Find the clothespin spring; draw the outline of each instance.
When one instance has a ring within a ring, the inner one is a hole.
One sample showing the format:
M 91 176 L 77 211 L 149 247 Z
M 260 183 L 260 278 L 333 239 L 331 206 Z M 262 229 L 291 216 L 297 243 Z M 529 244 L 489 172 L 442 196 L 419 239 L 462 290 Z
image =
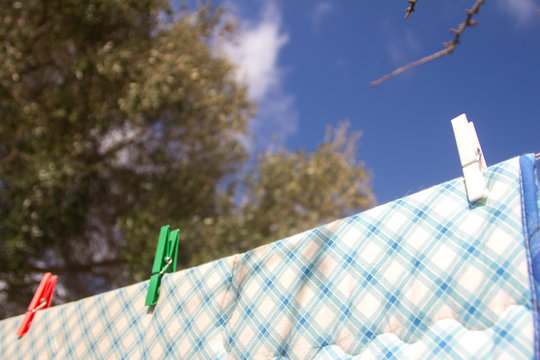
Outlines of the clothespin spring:
M 41 298 L 40 303 L 40 305 L 30 311 L 33 313 L 37 313 L 36 312 L 46 307 L 47 303 L 47 300 L 45 298 Z
M 163 275 L 166 271 L 168 267 L 172 264 L 173 260 L 173 259 L 167 256 L 166 258 L 165 256 L 165 261 L 166 259 L 167 263 L 164 267 L 159 273 L 158 275 Z
M 476 158 L 471 160 L 470 161 L 463 164 L 462 167 L 465 167 L 470 165 L 476 163 L 480 164 L 482 160 L 482 152 L 480 148 L 476 148 Z

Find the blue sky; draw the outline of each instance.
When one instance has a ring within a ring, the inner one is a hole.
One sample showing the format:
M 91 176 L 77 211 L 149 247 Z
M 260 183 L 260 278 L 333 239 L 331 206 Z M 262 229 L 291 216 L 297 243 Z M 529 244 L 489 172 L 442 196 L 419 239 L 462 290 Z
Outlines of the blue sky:
M 290 149 L 314 150 L 322 142 L 327 124 L 336 124 L 341 120 L 348 120 L 354 129 L 363 132 L 359 156 L 371 172 L 373 188 L 380 204 L 460 176 L 461 169 L 450 120 L 464 112 L 474 122 L 488 166 L 523 153 L 540 152 L 540 17 L 536 13 L 540 6 L 537 0 L 489 0 L 481 7 L 477 27 L 467 29 L 454 53 L 389 80 L 374 88 L 370 87 L 370 82 L 399 67 L 442 49 L 442 42 L 453 40 L 449 30 L 465 20 L 464 9 L 471 7 L 475 1 L 417 1 L 417 11 L 407 20 L 403 20 L 407 1 L 323 1 L 293 0 L 284 1 L 229 0 L 215 3 L 227 5 L 240 20 L 241 33 L 236 44 L 227 50 L 239 67 L 239 77 L 248 83 L 250 96 L 259 103 L 259 114 L 252 121 L 252 130 L 257 138 L 256 146 L 264 148 L 274 133 Z

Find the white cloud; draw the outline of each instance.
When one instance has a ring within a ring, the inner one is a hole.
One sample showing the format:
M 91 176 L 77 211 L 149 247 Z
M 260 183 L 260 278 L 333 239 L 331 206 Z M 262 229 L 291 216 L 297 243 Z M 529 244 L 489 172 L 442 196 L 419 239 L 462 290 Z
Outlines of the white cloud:
M 246 81 L 249 85 L 249 95 L 256 100 L 260 100 L 265 97 L 272 87 L 277 86 L 280 80 L 281 75 L 277 65 L 277 60 L 280 50 L 288 41 L 288 34 L 280 34 L 281 17 L 273 5 L 267 5 L 263 12 L 261 21 L 255 24 L 248 24 L 244 25 L 242 34 L 240 38 L 237 46 L 230 49 L 229 53 L 233 59 L 239 66 L 238 76 L 240 81 Z
M 234 63 L 238 65 L 237 78 L 248 85 L 248 94 L 250 98 L 256 101 L 259 112 L 251 124 L 251 130 L 255 135 L 258 146 L 267 146 L 275 133 L 281 141 L 296 132 L 298 119 L 293 96 L 285 92 L 283 83 L 285 72 L 278 64 L 279 53 L 289 40 L 289 35 L 281 30 L 282 19 L 278 9 L 274 2 L 270 2 L 265 5 L 256 21 L 244 21 L 240 23 L 242 31 L 235 44 L 226 46 L 226 52 Z
M 538 1 L 533 0 L 498 0 L 497 3 L 500 9 L 506 13 L 512 16 L 517 20 L 519 24 L 523 24 L 527 23 L 534 18 L 539 7 Z
M 318 30 L 319 26 L 322 21 L 323 17 L 328 14 L 333 10 L 333 5 L 332 3 L 327 1 L 323 1 L 316 4 L 312 11 L 311 18 L 315 30 Z
M 397 64 L 400 64 L 407 61 L 416 60 L 414 57 L 418 56 L 421 52 L 422 48 L 421 42 L 418 36 L 410 29 L 398 30 L 389 21 L 385 21 L 380 25 L 386 37 L 385 44 L 386 49 L 392 61 Z
M 395 37 L 391 39 L 388 43 L 388 50 L 393 60 L 397 62 L 401 62 L 408 58 L 413 54 L 417 53 L 421 48 L 420 41 L 411 30 L 407 29 L 402 33 L 400 38 Z

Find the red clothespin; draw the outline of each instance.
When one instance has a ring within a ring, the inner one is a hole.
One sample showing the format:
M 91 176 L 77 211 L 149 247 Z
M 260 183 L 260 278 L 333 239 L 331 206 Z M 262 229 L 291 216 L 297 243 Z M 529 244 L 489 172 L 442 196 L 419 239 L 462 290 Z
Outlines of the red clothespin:
M 31 323 L 36 312 L 43 309 L 50 307 L 51 302 L 54 289 L 57 280 L 57 276 L 50 273 L 45 273 L 42 279 L 26 312 L 22 322 L 17 331 L 17 336 L 21 337 L 25 335 L 28 331 Z

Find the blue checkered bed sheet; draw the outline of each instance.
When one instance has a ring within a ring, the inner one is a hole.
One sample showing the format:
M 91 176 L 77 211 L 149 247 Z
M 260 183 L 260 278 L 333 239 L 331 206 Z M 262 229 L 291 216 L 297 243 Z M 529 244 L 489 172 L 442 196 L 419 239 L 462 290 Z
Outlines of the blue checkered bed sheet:
M 397 359 L 453 358 L 472 359 L 539 359 L 537 294 L 540 245 L 538 230 L 538 187 L 534 173 L 534 157 L 521 156 L 490 167 L 486 172 L 490 195 L 486 201 L 468 204 L 462 177 L 364 212 L 256 249 L 163 277 L 158 305 L 151 312 L 144 304 L 148 282 L 142 283 L 38 312 L 27 335 L 19 340 L 14 336 L 22 316 L 0 321 L 0 358 L 95 359 L 172 358 L 193 359 Z

